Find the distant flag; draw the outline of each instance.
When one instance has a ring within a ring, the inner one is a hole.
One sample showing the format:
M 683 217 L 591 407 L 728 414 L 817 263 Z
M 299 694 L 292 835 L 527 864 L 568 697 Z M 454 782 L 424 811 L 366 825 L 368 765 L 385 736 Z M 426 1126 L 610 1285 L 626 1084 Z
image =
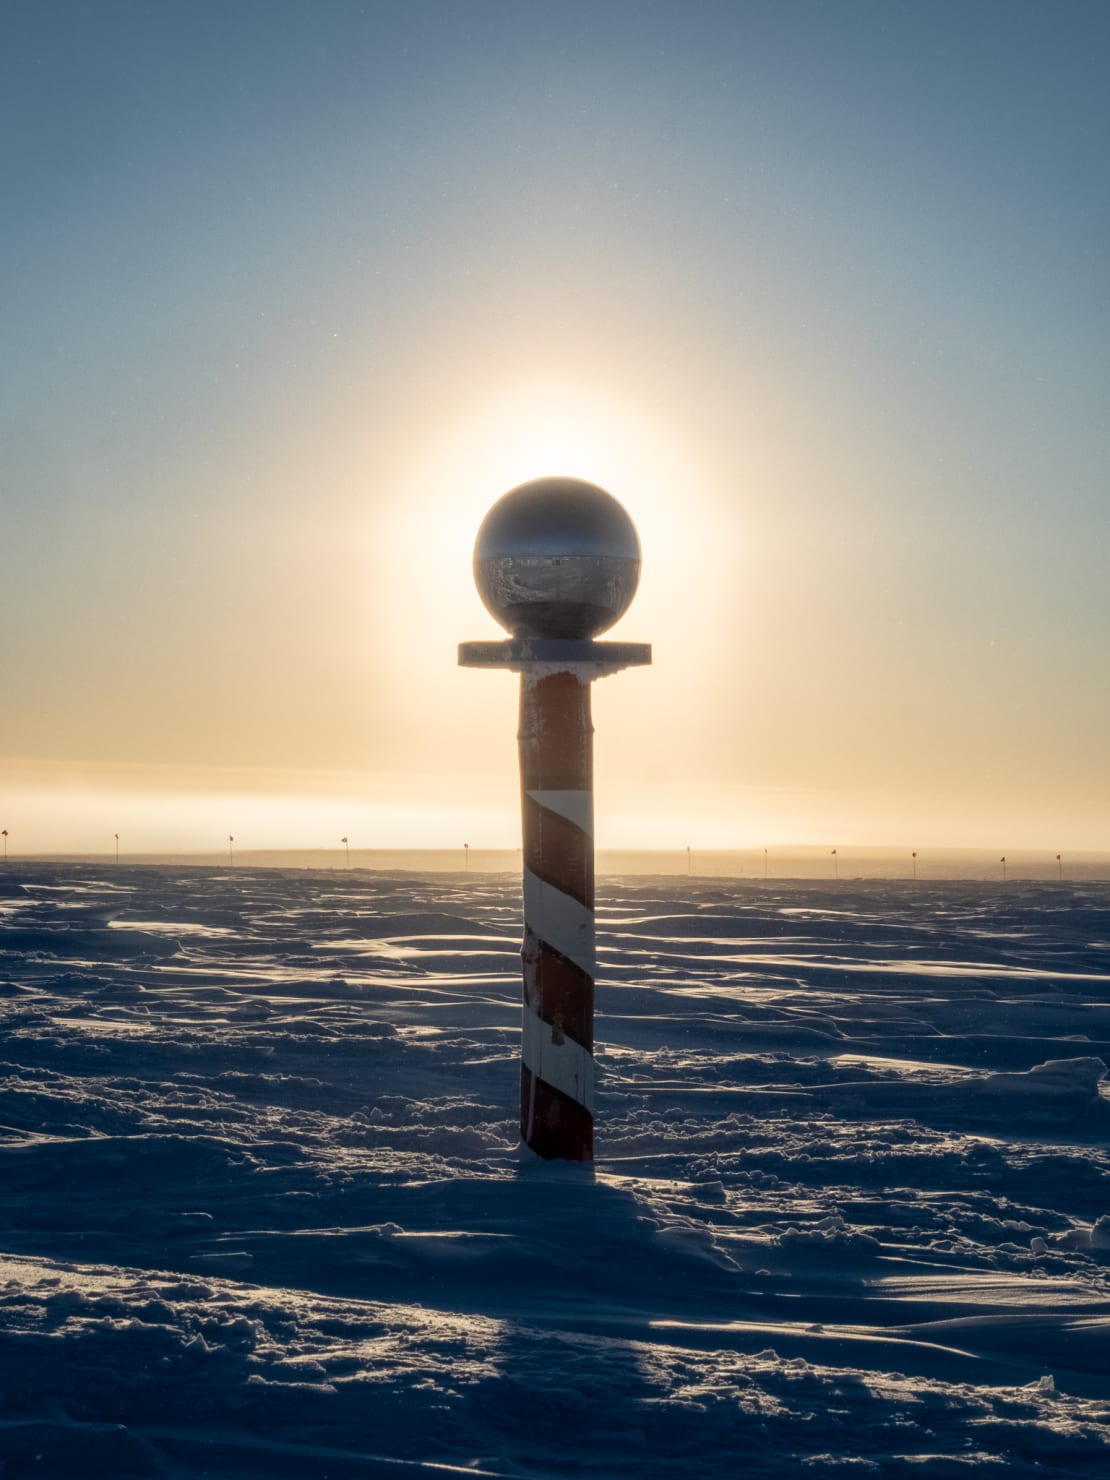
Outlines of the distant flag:
M 768 872 L 768 850 L 765 846 L 763 849 L 764 867 L 764 876 L 766 879 Z
M 688 869 L 688 874 L 692 874 L 692 857 L 690 845 L 686 845 L 686 849 Z
M 469 872 L 469 843 L 464 842 L 464 872 Z
M 115 842 L 115 847 L 116 863 L 119 864 L 119 835 L 118 832 L 114 834 Z
M 911 854 L 912 861 L 913 877 L 916 881 L 917 875 L 917 852 L 913 851 Z
M 1062 855 L 1057 852 L 1056 859 L 1058 866 L 1058 876 L 1060 881 L 1062 881 Z
M 837 880 L 839 877 L 839 873 L 838 850 L 835 848 L 831 850 L 831 855 L 834 860 L 834 875 Z
M 341 837 L 341 843 L 345 846 L 346 852 L 346 865 L 349 870 L 350 865 L 349 840 L 347 836 Z
M 8 831 L 5 827 L 0 833 L 3 839 L 3 859 L 6 864 L 7 861 L 7 847 Z
M 235 840 L 233 835 L 228 835 L 229 849 L 229 862 L 233 867 L 234 861 L 234 856 L 233 849 Z
M 1000 859 L 1002 878 L 1005 882 L 1006 876 L 1006 857 L 1003 855 Z

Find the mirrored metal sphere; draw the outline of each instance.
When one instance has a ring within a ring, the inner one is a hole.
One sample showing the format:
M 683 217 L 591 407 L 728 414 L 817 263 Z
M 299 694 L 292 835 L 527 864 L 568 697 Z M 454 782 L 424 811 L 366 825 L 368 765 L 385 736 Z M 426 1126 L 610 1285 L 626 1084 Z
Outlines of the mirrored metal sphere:
M 590 639 L 611 627 L 628 608 L 638 585 L 641 560 L 639 541 L 631 519 L 620 503 L 600 487 L 574 478 L 548 477 L 522 484 L 505 494 L 488 512 L 478 533 L 474 554 L 474 579 L 485 606 L 500 624 L 518 638 Z

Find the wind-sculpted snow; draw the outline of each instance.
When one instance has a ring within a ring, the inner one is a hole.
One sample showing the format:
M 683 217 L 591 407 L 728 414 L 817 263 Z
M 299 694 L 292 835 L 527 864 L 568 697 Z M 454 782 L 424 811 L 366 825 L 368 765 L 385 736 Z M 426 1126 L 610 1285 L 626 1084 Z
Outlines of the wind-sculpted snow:
M 631 1477 L 837 1474 L 1103 1476 L 1110 1474 L 1110 1098 L 1110 892 L 1105 885 L 825 885 L 673 879 L 601 881 L 596 1170 L 536 1162 L 517 1151 L 520 888 L 505 876 L 9 866 L 0 877 L 0 1459 L 3 1476 L 294 1476 L 444 1475 Z

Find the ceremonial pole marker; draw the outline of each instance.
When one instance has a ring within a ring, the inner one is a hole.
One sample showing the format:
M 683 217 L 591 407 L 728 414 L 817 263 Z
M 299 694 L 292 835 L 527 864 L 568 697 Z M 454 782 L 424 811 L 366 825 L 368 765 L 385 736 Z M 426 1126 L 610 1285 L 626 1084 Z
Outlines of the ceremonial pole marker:
M 592 1161 L 594 1092 L 593 1013 L 596 966 L 591 691 L 592 680 L 651 660 L 650 644 L 595 641 L 629 607 L 639 579 L 640 547 L 634 526 L 623 507 L 602 489 L 571 478 L 545 478 L 514 488 L 492 507 L 479 531 L 474 552 L 474 578 L 487 609 L 512 636 L 509 641 L 461 643 L 458 662 L 464 666 L 507 669 L 521 674 L 519 745 L 522 814 L 524 924 L 521 1077 L 521 1136 L 542 1157 Z

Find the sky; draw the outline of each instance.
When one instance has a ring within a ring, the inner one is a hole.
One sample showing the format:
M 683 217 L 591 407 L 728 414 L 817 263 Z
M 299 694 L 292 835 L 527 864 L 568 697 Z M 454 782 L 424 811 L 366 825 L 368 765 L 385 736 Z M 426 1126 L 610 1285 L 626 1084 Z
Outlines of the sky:
M 745 847 L 790 843 L 1110 849 L 1110 501 L 1107 412 L 1110 401 L 1110 7 L 1100 2 L 847 3 L 342 3 L 5 0 L 0 17 L 0 815 L 12 852 L 72 851 L 209 849 L 231 832 L 247 847 L 323 847 L 344 833 L 359 847 L 514 846 L 518 832 L 515 678 L 456 667 L 458 642 L 498 635 L 472 584 L 472 542 L 487 507 L 518 481 L 554 473 L 600 482 L 628 508 L 644 546 L 642 587 L 612 637 L 652 642 L 655 663 L 595 685 L 597 839 L 602 847 Z

